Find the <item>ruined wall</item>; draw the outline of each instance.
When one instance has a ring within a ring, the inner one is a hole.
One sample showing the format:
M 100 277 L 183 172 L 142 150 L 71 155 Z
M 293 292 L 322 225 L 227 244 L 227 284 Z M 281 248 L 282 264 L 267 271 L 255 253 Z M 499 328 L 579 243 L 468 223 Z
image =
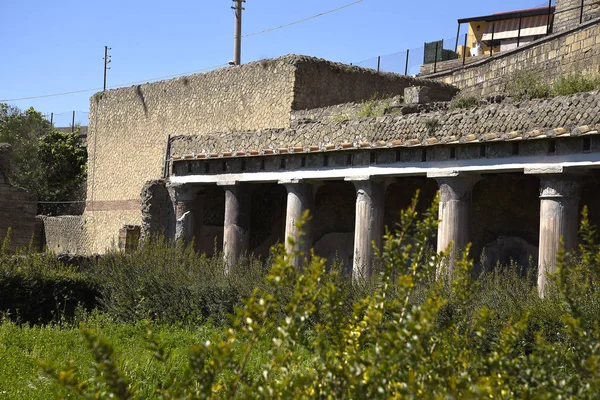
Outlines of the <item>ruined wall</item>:
M 375 95 L 402 94 L 405 87 L 417 82 L 414 78 L 402 77 L 392 74 L 379 74 L 374 71 L 348 66 L 310 57 L 291 55 L 276 59 L 264 60 L 235 67 L 225 68 L 207 73 L 99 93 L 92 97 L 89 117 L 88 148 L 89 160 L 86 215 L 88 235 L 94 244 L 88 252 L 103 252 L 116 238 L 122 225 L 141 225 L 140 193 L 145 182 L 162 177 L 168 135 L 192 135 L 203 136 L 217 132 L 236 132 L 249 130 L 290 127 L 292 110 L 370 99 Z M 434 87 L 447 88 L 445 84 L 430 82 Z
M 359 102 L 375 98 L 391 97 L 403 94 L 405 88 L 412 86 L 428 86 L 442 93 L 446 93 L 450 87 L 439 82 L 420 80 L 412 77 L 390 73 L 379 73 L 375 70 L 362 68 L 306 57 L 300 56 L 296 62 L 297 68 L 295 80 L 293 110 L 301 110 L 319 108 L 344 103 Z M 448 100 L 456 93 L 452 92 Z
M 14 187 L 6 183 L 0 177 L 0 240 L 4 239 L 9 227 L 11 228 L 11 248 L 20 248 L 28 246 L 34 235 L 36 228 L 36 218 L 37 201 L 35 196 L 28 193 L 22 189 Z
M 515 72 L 523 70 L 534 70 L 545 80 L 550 81 L 559 76 L 579 72 L 587 74 L 600 74 L 600 20 L 596 19 L 569 30 L 559 32 L 513 50 L 500 53 L 457 69 L 421 76 L 454 85 L 461 89 L 463 93 L 484 97 L 504 93 L 506 83 Z
M 103 252 L 115 239 L 122 225 L 141 223 L 140 203 L 139 199 L 143 184 L 148 180 L 161 178 L 168 135 L 185 134 L 203 134 L 216 131 L 227 131 L 262 127 L 267 128 L 288 126 L 293 93 L 294 66 L 284 60 L 270 63 L 256 63 L 155 83 L 114 90 L 97 94 L 91 100 L 88 144 L 89 164 L 86 214 L 95 231 L 92 252 Z
M 24 190 L 10 185 L 8 179 L 4 173 L 8 164 L 10 156 L 11 146 L 6 143 L 0 143 L 0 240 L 3 241 L 7 233 L 9 228 L 11 228 L 10 242 L 12 249 L 25 247 L 29 245 L 32 240 L 36 243 L 34 234 L 37 233 L 36 226 L 36 220 L 37 200 L 35 195 L 30 194 Z
M 90 241 L 86 227 L 86 219 L 82 216 L 59 216 L 57 217 L 43 216 L 38 217 L 43 221 L 45 242 L 47 250 L 56 253 L 67 253 L 80 254 L 85 253 Z

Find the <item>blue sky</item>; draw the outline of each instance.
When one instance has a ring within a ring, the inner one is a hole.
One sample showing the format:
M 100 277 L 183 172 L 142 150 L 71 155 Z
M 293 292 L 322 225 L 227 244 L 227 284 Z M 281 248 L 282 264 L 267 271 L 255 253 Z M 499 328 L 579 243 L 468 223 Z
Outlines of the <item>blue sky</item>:
M 105 0 L 101 1 L 65 0 L 3 0 L 0 9 L 0 28 L 4 39 L 0 43 L 0 100 L 6 100 L 103 87 L 103 45 L 111 46 L 112 63 L 108 75 L 108 85 L 144 81 L 225 64 L 232 59 L 234 18 L 230 0 Z M 423 42 L 444 39 L 449 43 L 456 35 L 456 19 L 548 4 L 542 0 L 508 0 L 498 1 L 480 0 L 446 1 L 363 0 L 359 3 L 336 12 L 282 29 L 245 38 L 242 45 L 242 63 L 292 53 L 310 55 L 347 63 L 356 63 L 367 60 L 363 65 L 375 67 L 377 55 L 388 55 L 422 47 Z M 351 3 L 357 0 L 304 0 L 298 1 L 248 0 L 245 5 L 243 33 L 248 34 L 301 19 Z M 13 101 L 8 102 L 22 109 L 32 106 L 44 113 L 55 112 L 57 125 L 69 125 L 72 109 L 77 111 L 76 120 L 87 124 L 86 115 L 94 90 L 70 95 Z M 383 69 L 403 64 L 405 54 L 383 57 Z M 410 65 L 420 63 L 416 49 Z

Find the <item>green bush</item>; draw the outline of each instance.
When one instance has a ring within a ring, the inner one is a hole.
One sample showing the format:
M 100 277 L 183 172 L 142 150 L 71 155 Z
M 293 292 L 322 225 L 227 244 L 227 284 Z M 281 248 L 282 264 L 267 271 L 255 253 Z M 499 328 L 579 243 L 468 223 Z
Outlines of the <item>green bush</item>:
M 192 244 L 186 247 L 169 243 L 163 239 L 146 242 L 137 251 L 130 253 L 116 251 L 110 252 L 103 256 L 89 272 L 95 281 L 99 282 L 100 302 L 103 310 L 122 321 L 138 321 L 146 319 L 169 322 L 182 321 L 196 321 L 209 318 L 215 321 L 226 321 L 228 315 L 234 311 L 234 307 L 242 304 L 242 299 L 246 297 L 263 281 L 266 274 L 263 263 L 255 259 L 244 259 L 232 269 L 231 273 L 226 274 L 222 254 L 217 254 L 212 258 L 195 252 Z
M 549 85 L 541 79 L 540 73 L 532 70 L 523 70 L 510 75 L 507 79 L 506 84 L 506 91 L 508 95 L 518 101 L 540 98 L 545 98 L 550 95 L 551 89 Z
M 449 105 L 449 110 L 462 109 L 467 109 L 472 108 L 478 106 L 480 102 L 478 98 L 474 96 L 464 96 L 458 95 L 452 99 Z
M 520 71 L 509 76 L 506 82 L 506 91 L 508 95 L 518 101 L 539 98 L 555 97 L 561 95 L 570 95 L 582 92 L 591 91 L 600 88 L 600 76 L 594 76 L 584 75 L 581 73 L 575 73 L 558 77 L 549 84 L 543 81 L 539 73 L 531 70 Z
M 553 96 L 566 95 L 571 95 L 577 93 L 591 91 L 600 87 L 600 77 L 596 76 L 589 76 L 579 73 L 575 73 L 557 78 L 553 83 L 551 92 Z
M 0 253 L 0 312 L 12 320 L 34 324 L 73 318 L 78 307 L 89 310 L 97 306 L 98 286 L 89 276 L 59 262 L 54 255 L 28 252 L 14 254 Z

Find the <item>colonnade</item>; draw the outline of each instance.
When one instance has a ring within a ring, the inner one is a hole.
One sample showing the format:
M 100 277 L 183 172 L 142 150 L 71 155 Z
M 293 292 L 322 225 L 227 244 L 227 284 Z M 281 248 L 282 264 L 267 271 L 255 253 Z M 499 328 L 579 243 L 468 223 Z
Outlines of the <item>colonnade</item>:
M 540 217 L 538 287 L 542 297 L 546 289 L 546 275 L 556 269 L 556 255 L 562 244 L 567 251 L 575 248 L 577 237 L 580 181 L 577 175 L 531 170 L 524 173 L 540 175 Z M 430 173 L 426 176 L 437 181 L 440 191 L 439 218 L 437 251 L 448 251 L 448 268 L 452 269 L 459 254 L 469 242 L 469 222 L 473 187 L 481 178 L 476 174 L 454 173 Z M 371 275 L 375 254 L 375 247 L 380 248 L 384 231 L 385 181 L 367 177 L 346 179 L 354 184 L 356 195 L 354 249 L 352 274 L 354 280 L 366 279 Z M 312 245 L 310 221 L 303 226 L 303 238 L 297 224 L 305 212 L 314 213 L 315 182 L 303 180 L 279 181 L 287 190 L 287 203 L 285 228 L 286 250 L 295 256 L 290 260 L 295 267 L 301 267 L 308 256 Z M 250 190 L 247 183 L 227 182 L 220 185 L 225 189 L 224 243 L 223 249 L 227 266 L 231 267 L 245 253 L 249 251 L 250 220 Z M 176 219 L 176 238 L 187 242 L 191 240 L 194 231 L 193 218 L 195 195 L 192 184 L 181 184 L 173 187 Z

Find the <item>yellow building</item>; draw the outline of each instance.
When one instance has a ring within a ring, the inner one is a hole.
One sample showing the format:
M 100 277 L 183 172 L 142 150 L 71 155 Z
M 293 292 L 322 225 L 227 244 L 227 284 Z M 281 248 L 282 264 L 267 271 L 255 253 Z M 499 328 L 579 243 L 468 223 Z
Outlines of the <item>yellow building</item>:
M 459 33 L 462 24 L 468 24 L 468 32 L 466 38 L 466 49 L 464 45 L 464 35 L 459 38 L 461 44 L 458 48 L 459 57 L 463 57 L 465 50 L 467 57 L 490 54 L 512 49 L 551 33 L 555 8 L 554 6 L 495 13 L 490 15 L 459 19 L 458 21 Z

